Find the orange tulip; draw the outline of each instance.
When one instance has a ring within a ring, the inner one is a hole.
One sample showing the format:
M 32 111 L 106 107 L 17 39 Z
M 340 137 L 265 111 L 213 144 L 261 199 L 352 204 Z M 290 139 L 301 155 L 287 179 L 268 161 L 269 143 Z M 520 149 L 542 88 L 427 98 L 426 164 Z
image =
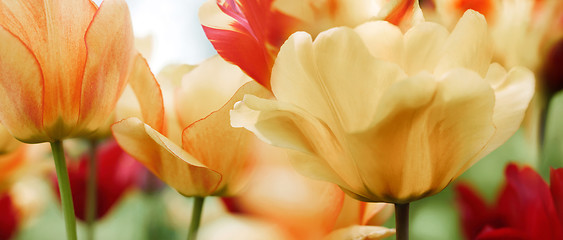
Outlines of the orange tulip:
M 62 1 L 25 0 L 27 1 L 4 1 L 0 3 L 0 91 L 0 120 L 12 135 L 21 141 L 29 143 L 52 142 L 67 138 L 87 136 L 92 133 L 107 120 L 128 81 L 136 53 L 134 49 L 134 40 L 128 8 L 124 0 L 105 0 L 98 9 L 90 0 Z
M 239 68 L 224 61 L 219 57 L 214 57 L 206 61 L 184 76 L 182 86 L 175 98 L 176 112 L 182 131 L 176 132 L 169 131 L 166 136 L 160 133 L 155 129 L 136 118 L 128 118 L 113 125 L 112 130 L 115 138 L 118 143 L 125 151 L 144 165 L 163 181 L 183 195 L 202 197 L 213 195 L 232 195 L 240 189 L 246 178 L 249 162 L 253 159 L 252 152 L 254 141 L 259 142 L 251 133 L 230 127 L 229 111 L 237 100 L 242 100 L 244 93 L 253 93 L 267 97 L 270 92 L 254 82 L 241 86 L 245 82 L 251 80 Z M 181 138 L 181 144 L 172 140 Z

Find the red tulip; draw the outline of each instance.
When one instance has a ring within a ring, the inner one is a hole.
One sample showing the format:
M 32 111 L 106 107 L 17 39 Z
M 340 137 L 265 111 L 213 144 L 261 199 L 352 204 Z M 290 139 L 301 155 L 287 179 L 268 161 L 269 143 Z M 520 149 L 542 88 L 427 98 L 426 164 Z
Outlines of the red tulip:
M 11 238 L 18 229 L 19 225 L 19 215 L 10 195 L 6 192 L 0 194 L 0 240 L 6 240 Z
M 140 176 L 143 166 L 128 155 L 113 141 L 111 141 L 99 147 L 97 154 L 97 172 L 96 183 L 97 201 L 96 218 L 101 218 L 105 216 L 119 200 L 129 189 L 133 188 Z M 68 162 L 68 169 L 76 217 L 82 220 L 86 220 L 86 205 L 88 170 L 89 166 L 88 161 L 89 157 L 87 153 L 78 161 Z M 54 184 L 56 186 L 58 192 L 58 185 Z
M 461 184 L 456 187 L 457 199 L 460 210 L 464 233 L 467 239 L 491 240 L 496 239 L 563 239 L 563 168 L 551 170 L 551 187 L 543 180 L 539 174 L 529 167 L 518 168 L 515 164 L 510 164 L 506 169 L 505 173 L 507 181 L 502 190 L 495 206 L 489 206 L 467 185 Z

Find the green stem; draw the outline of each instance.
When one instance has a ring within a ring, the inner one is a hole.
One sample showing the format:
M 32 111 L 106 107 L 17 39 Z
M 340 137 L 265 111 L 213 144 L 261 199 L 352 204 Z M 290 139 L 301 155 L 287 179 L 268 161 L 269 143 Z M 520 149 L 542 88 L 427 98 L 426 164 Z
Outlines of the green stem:
M 197 234 L 199 227 L 201 218 L 202 208 L 203 210 L 204 197 L 194 197 L 194 203 L 193 208 L 192 217 L 188 233 L 188 235 L 187 239 L 190 240 L 196 240 L 197 238 Z
M 395 203 L 395 212 L 396 234 L 396 239 L 399 240 L 408 240 L 409 238 L 409 203 L 401 204 Z
M 68 240 L 77 240 L 76 223 L 74 211 L 73 202 L 68 174 L 65 161 L 64 150 L 62 145 L 62 141 L 58 140 L 50 143 L 55 163 L 56 171 L 59 187 L 59 189 L 64 218 L 67 237 Z
M 85 213 L 87 228 L 87 240 L 94 240 L 95 226 L 95 220 L 97 212 L 97 191 L 96 193 L 97 185 L 97 158 L 96 154 L 97 150 L 97 144 L 96 140 L 90 140 L 90 155 L 88 165 L 89 169 L 87 182 L 86 209 L 86 215 Z

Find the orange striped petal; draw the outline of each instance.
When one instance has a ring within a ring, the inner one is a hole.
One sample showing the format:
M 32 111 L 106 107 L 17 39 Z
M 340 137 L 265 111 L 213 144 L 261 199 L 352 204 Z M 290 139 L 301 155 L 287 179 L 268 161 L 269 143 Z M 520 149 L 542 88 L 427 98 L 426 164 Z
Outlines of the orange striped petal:
M 110 115 L 127 83 L 128 78 L 134 58 L 134 39 L 128 7 L 124 0 L 106 0 L 102 4 L 86 33 L 85 39 L 88 50 L 88 54 L 83 79 L 80 107 L 80 127 L 74 135 L 79 135 L 94 131 L 104 123 Z
M 156 79 L 152 73 L 145 59 L 139 54 L 135 58 L 132 71 L 129 79 L 129 83 L 135 94 L 139 103 L 144 122 L 146 123 L 154 129 L 162 133 L 164 130 L 164 109 L 163 96 L 159 85 Z
M 183 195 L 188 196 L 208 196 L 213 194 L 217 188 L 222 179 L 222 175 L 208 168 L 160 133 L 136 118 L 129 118 L 116 123 L 112 127 L 112 131 L 115 138 L 119 145 L 130 155 L 140 162 L 163 181 Z
M 245 94 L 250 94 L 270 99 L 271 95 L 269 91 L 256 82 L 252 81 L 242 86 L 226 104 L 222 108 L 206 117 L 194 123 L 184 130 L 182 140 L 184 149 L 197 159 L 210 168 L 222 174 L 223 178 L 218 190 L 223 195 L 230 195 L 236 193 L 242 186 L 248 175 L 248 170 L 254 159 L 253 152 L 257 140 L 253 133 L 244 129 L 231 127 L 230 122 L 230 116 L 229 112 L 235 103 L 243 99 Z
M 96 10 L 95 5 L 90 1 L 83 0 L 75 1 L 51 0 L 32 0 L 28 1 L 1 1 L 0 6 L 0 24 L 24 43 L 36 57 L 44 77 L 43 114 L 43 125 L 48 128 L 59 128 L 46 133 L 56 138 L 60 135 L 67 135 L 76 123 L 79 114 L 81 81 L 87 52 L 84 40 L 84 34 Z
M 43 78 L 39 64 L 33 54 L 20 40 L 5 29 L 0 27 L 0 61 L 0 120 L 12 135 L 21 141 L 31 143 L 49 141 L 42 130 L 43 84 Z

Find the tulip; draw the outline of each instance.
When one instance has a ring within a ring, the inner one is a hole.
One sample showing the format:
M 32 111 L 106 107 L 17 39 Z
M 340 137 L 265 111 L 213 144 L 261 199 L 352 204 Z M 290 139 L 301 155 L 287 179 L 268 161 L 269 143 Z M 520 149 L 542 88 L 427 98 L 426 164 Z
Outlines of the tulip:
M 528 166 L 520 167 L 514 164 L 510 164 L 505 169 L 506 182 L 493 206 L 488 205 L 468 184 L 459 184 L 456 188 L 457 201 L 461 215 L 461 220 L 465 237 L 471 239 L 563 239 L 563 169 L 551 169 L 551 183 L 549 187 L 537 172 Z
M 343 26 L 353 27 L 371 19 L 386 19 L 397 25 L 408 25 L 421 19 L 422 15 L 418 6 L 418 1 L 406 0 L 383 1 L 361 0 L 350 1 L 346 0 L 327 1 L 307 0 L 284 0 L 280 1 L 266 0 L 262 1 L 254 0 L 242 0 L 238 1 L 226 0 L 209 0 L 200 7 L 199 15 L 204 32 L 222 58 L 238 66 L 249 76 L 270 90 L 270 76 L 273 64 L 281 45 L 291 34 L 298 30 L 303 30 L 315 35 L 322 31 L 332 27 Z M 237 42 L 237 47 L 233 47 L 233 42 Z
M 181 147 L 171 140 L 137 118 L 128 118 L 113 125 L 112 130 L 115 138 L 120 146 L 129 154 L 140 162 L 163 181 L 183 195 L 190 197 L 196 197 L 193 223 L 198 223 L 204 196 L 222 196 L 235 194 L 244 184 L 249 166 L 253 160 L 252 151 L 254 142 L 258 142 L 252 134 L 242 129 L 235 129 L 230 126 L 229 111 L 235 102 L 241 100 L 244 94 L 249 93 L 259 94 L 264 97 L 269 96 L 269 92 L 255 82 L 244 84 L 250 80 L 239 68 L 224 61 L 216 56 L 206 61 L 185 75 L 179 92 L 176 96 L 176 105 L 178 120 L 184 131 L 175 133 L 169 131 L 168 135 L 177 134 L 182 140 Z M 197 226 L 188 233 L 193 237 Z
M 107 1 L 98 9 L 91 1 L 82 1 L 29 2 L 13 1 L 5 2 L 0 5 L 0 37 L 3 41 L 0 57 L 1 64 L 0 93 L 0 122 L 18 139 L 27 143 L 50 142 L 67 138 L 85 136 L 93 132 L 107 119 L 126 84 L 134 55 L 133 36 L 129 14 L 125 2 L 120 0 Z
M 491 64 L 491 50 L 486 23 L 483 16 L 470 9 L 460 20 L 451 33 L 440 25 L 427 22 L 416 25 L 403 34 L 398 27 L 384 21 L 369 22 L 352 29 L 344 27 L 334 28 L 319 34 L 313 42 L 309 34 L 301 32 L 293 34 L 281 48 L 272 72 L 272 90 L 277 100 L 270 100 L 248 95 L 231 112 L 232 126 L 246 128 L 268 143 L 293 150 L 292 159 L 295 167 L 306 176 L 335 183 L 351 196 L 362 201 L 395 203 L 399 210 L 408 210 L 408 203 L 437 193 L 477 161 L 505 142 L 518 128 L 533 94 L 534 78 L 530 71 L 519 66 L 507 71 L 498 64 Z
M 76 239 L 75 220 L 62 146 L 62 140 L 75 137 L 85 137 L 96 131 L 109 117 L 130 76 L 136 75 L 132 71 L 136 53 L 133 46 L 133 35 L 128 8 L 124 0 L 112 0 L 104 1 L 99 9 L 93 2 L 85 0 L 71 1 L 60 0 L 56 1 L 7 1 L 0 3 L 0 38 L 3 43 L 0 47 L 0 121 L 13 136 L 23 142 L 30 143 L 51 142 L 60 188 L 68 239 Z
M 17 207 L 14 204 L 11 196 L 6 192 L 2 192 L 4 193 L 0 193 L 0 212 L 3 214 L 0 214 L 0 239 L 5 240 L 11 239 L 17 231 L 19 227 L 20 222 L 20 218 Z

